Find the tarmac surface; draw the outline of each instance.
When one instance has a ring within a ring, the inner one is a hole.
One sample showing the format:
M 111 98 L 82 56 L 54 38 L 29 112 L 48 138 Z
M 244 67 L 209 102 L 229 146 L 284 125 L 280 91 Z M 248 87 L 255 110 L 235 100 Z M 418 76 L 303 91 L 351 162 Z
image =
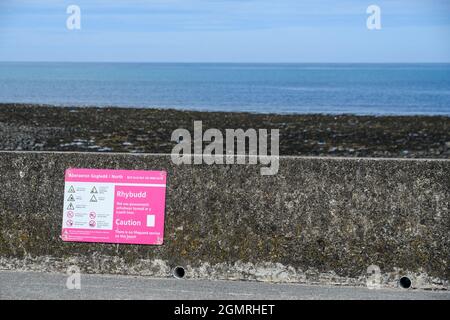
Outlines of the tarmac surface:
M 365 300 L 450 300 L 450 291 L 431 291 L 407 289 L 370 289 L 362 287 L 351 287 L 293 284 L 275 284 L 245 281 L 220 281 L 194 280 L 167 278 L 163 279 L 110 275 L 88 275 L 82 274 L 79 279 L 80 289 L 68 289 L 67 282 L 69 276 L 65 274 L 11 271 L 0 271 L 0 299 L 48 299 L 67 300 L 90 299 L 130 299 L 157 300 L 161 299 L 204 300 L 208 299 L 239 300 L 256 300 L 260 299 L 283 300 L 295 299 L 314 300 L 332 299 Z M 73 281 L 68 285 L 73 288 L 79 282 Z

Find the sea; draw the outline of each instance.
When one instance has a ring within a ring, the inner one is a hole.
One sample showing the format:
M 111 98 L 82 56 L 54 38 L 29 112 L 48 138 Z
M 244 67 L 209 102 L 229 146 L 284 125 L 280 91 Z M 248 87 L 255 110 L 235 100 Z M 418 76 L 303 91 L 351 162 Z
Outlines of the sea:
M 169 108 L 189 110 L 290 114 L 318 113 L 323 114 L 398 115 L 450 115 L 450 64 L 324 64 L 286 63 L 282 64 L 266 63 L 83 63 L 39 62 L 0 62 L 0 103 L 23 103 L 46 104 L 61 106 L 106 106 L 152 108 Z

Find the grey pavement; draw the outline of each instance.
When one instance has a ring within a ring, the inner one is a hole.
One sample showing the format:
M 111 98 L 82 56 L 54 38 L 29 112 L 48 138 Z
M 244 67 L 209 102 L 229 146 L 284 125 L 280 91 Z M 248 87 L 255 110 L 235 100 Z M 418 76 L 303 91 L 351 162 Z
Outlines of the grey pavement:
M 272 299 L 276 300 L 283 299 L 417 299 L 429 299 L 450 300 L 450 291 L 434 291 L 395 289 L 370 289 L 362 287 L 351 287 L 293 284 L 274 284 L 258 282 L 240 281 L 218 281 L 175 279 L 170 278 L 160 279 L 140 277 L 109 275 L 81 275 L 80 281 L 81 289 L 74 289 L 70 290 L 66 288 L 67 275 L 56 273 L 48 273 L 9 271 L 0 271 L 0 299 L 147 299 L 151 300 L 166 299 L 184 299 L 193 300 L 216 299 Z

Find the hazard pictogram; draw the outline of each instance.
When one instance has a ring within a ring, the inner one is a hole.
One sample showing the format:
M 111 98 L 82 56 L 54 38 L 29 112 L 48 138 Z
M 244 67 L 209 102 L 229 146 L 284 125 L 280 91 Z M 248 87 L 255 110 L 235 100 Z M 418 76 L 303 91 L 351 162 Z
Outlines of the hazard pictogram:
M 98 193 L 98 192 L 95 186 L 94 186 L 91 191 L 91 193 L 95 194 Z
M 75 201 L 75 199 L 73 195 L 70 195 L 68 199 L 68 201 Z
M 71 202 L 67 208 L 69 210 L 74 210 L 74 207 L 72 203 Z
M 93 195 L 90 200 L 90 202 L 97 202 L 97 197 L 96 199 L 95 195 Z
M 68 189 L 68 193 L 75 193 L 75 190 L 73 186 L 70 186 L 69 191 Z

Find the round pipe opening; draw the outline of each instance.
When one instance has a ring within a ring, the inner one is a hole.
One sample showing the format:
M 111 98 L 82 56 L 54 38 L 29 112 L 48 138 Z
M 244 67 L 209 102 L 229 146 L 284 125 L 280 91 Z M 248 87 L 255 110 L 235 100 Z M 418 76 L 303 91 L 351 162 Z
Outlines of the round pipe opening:
M 407 277 L 401 277 L 399 281 L 399 283 L 400 287 L 406 289 L 410 288 L 412 284 L 411 280 Z
M 180 266 L 178 266 L 173 269 L 172 273 L 175 278 L 180 279 L 184 278 L 184 277 L 186 273 L 184 268 Z

